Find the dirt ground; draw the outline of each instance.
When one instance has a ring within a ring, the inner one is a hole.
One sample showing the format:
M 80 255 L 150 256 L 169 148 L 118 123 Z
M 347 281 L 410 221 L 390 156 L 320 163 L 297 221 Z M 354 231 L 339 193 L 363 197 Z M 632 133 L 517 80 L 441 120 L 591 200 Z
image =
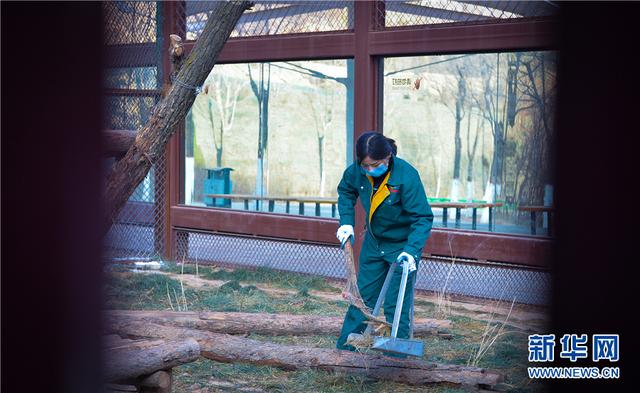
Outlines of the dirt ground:
M 129 267 L 109 269 L 109 279 L 105 286 L 107 309 L 270 312 L 315 315 L 326 315 L 343 317 L 348 305 L 341 296 L 344 283 L 319 277 L 264 269 L 252 270 L 205 266 L 181 265 L 172 264 L 158 270 L 133 270 Z M 415 299 L 415 314 L 418 321 L 423 318 L 451 320 L 449 332 L 453 338 L 448 340 L 437 336 L 421 336 L 426 348 L 424 360 L 489 368 L 504 373 L 506 382 L 500 386 L 500 390 L 515 392 L 545 392 L 544 386 L 527 378 L 526 371 L 528 365 L 527 334 L 544 332 L 549 319 L 545 308 L 465 297 L 418 292 Z M 318 370 L 284 371 L 273 367 L 244 364 L 227 364 L 201 359 L 174 369 L 174 392 L 419 392 L 466 392 L 459 386 L 436 384 L 426 387 L 417 387 L 382 381 L 372 381 L 353 376 L 333 374 Z M 269 337 L 251 334 L 249 338 L 273 342 L 327 348 L 334 348 L 337 336 Z M 481 343 L 497 331 L 501 332 L 491 346 L 483 348 Z
M 505 318 L 509 315 L 506 324 L 526 331 L 535 332 L 545 331 L 549 322 L 546 308 L 542 307 L 523 304 L 514 304 L 512 308 L 511 303 L 491 301 L 491 300 L 469 297 L 445 295 L 442 300 L 454 315 L 464 316 L 485 321 L 495 321 L 498 317 Z M 181 280 L 186 285 L 196 289 L 205 287 L 218 288 L 227 282 L 223 280 L 207 279 L 200 275 L 179 273 L 163 271 L 157 271 L 158 274 L 164 274 L 174 279 Z M 417 318 L 427 310 L 419 304 L 429 303 L 436 304 L 441 301 L 438 294 L 421 291 L 415 294 L 415 310 Z M 243 286 L 252 285 L 275 296 L 292 295 L 298 291 L 282 289 L 271 286 L 267 283 L 239 283 Z M 339 293 L 319 290 L 313 290 L 308 293 L 314 296 L 331 301 L 339 302 L 344 301 Z M 343 289 L 343 283 L 333 280 L 326 280 L 327 284 L 339 291 Z

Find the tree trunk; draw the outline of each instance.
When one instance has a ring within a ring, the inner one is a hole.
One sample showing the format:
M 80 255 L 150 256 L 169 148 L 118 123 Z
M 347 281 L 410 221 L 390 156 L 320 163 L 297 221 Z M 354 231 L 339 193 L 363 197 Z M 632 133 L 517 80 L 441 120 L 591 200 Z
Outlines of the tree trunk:
M 356 375 L 377 380 L 388 380 L 415 385 L 443 382 L 456 384 L 492 386 L 502 381 L 504 377 L 497 372 L 481 368 L 433 363 L 419 360 L 410 360 L 388 357 L 381 354 L 368 354 L 334 349 L 314 348 L 299 346 L 281 345 L 234 336 L 188 329 L 170 327 L 143 322 L 111 322 L 107 324 L 107 329 L 131 337 L 160 337 L 164 338 L 183 337 L 193 337 L 200 344 L 202 356 L 215 361 L 229 363 L 239 362 L 277 367 L 286 370 L 303 370 L 309 368 Z
M 215 101 L 210 97 L 208 99 L 208 111 L 211 128 L 212 132 L 213 140 L 216 152 L 216 160 L 215 167 L 222 167 L 223 142 L 224 138 L 224 125 L 222 117 L 219 122 L 219 138 L 216 138 L 216 128 L 214 114 L 214 110 L 213 106 Z
M 465 101 L 466 91 L 465 79 L 460 66 L 457 69 L 458 74 L 457 85 L 458 88 L 456 96 L 455 109 L 455 114 L 454 155 L 454 160 L 453 177 L 451 187 L 450 197 L 451 201 L 456 202 L 460 199 L 461 155 L 462 154 L 461 150 L 462 148 L 460 132 L 462 119 L 464 116 L 463 106 Z M 454 219 L 456 214 L 455 209 L 450 209 L 449 214 L 451 219 Z
M 108 157 L 114 157 L 118 158 L 123 156 L 135 142 L 136 134 L 136 130 L 103 130 L 103 140 L 105 147 L 105 155 Z
M 323 135 L 317 137 L 318 146 L 319 162 L 319 195 L 324 198 L 324 184 L 325 180 L 324 157 L 324 139 L 325 137 L 323 132 Z
M 259 78 L 257 83 L 253 78 L 251 71 L 251 65 L 247 65 L 249 73 L 250 83 L 253 92 L 257 100 L 259 116 L 257 169 L 256 180 L 255 195 L 260 196 L 265 196 L 265 172 L 268 172 L 268 113 L 270 90 L 270 64 L 267 63 L 268 69 L 266 79 L 265 78 L 265 62 L 259 64 Z M 258 210 L 262 210 L 262 199 L 257 201 Z
M 501 193 L 503 167 L 504 147 L 506 143 L 504 136 L 504 126 L 502 122 L 495 122 L 495 131 L 493 135 L 494 139 L 494 147 L 489 179 L 486 186 L 483 198 L 486 201 L 490 203 L 494 203 Z M 488 208 L 482 209 L 481 223 L 488 223 Z
M 104 378 L 106 382 L 113 382 L 130 381 L 141 376 L 145 376 L 155 373 L 156 371 L 169 369 L 176 366 L 197 360 L 200 355 L 200 348 L 195 339 L 176 336 L 166 340 L 148 340 L 136 341 L 124 340 L 119 343 L 113 341 L 103 350 L 106 361 L 104 372 Z
M 189 110 L 186 118 L 185 133 L 185 159 L 184 168 L 185 178 L 184 182 L 185 186 L 185 204 L 189 205 L 193 203 L 195 195 L 194 196 L 195 180 L 195 159 L 194 155 L 195 131 L 195 127 L 193 111 Z
M 206 330 L 212 332 L 232 334 L 244 334 L 253 333 L 267 335 L 292 335 L 296 336 L 317 335 L 337 335 L 341 330 L 343 319 L 339 317 L 257 313 L 225 312 L 185 312 L 163 311 L 131 311 L 117 310 L 107 312 L 107 317 L 111 319 L 144 322 L 194 329 Z M 444 338 L 450 338 L 450 335 L 441 330 L 451 328 L 451 321 L 431 319 L 416 319 L 414 327 L 414 334 L 419 336 L 439 334 Z
M 459 67 L 458 70 L 458 89 L 456 97 L 455 110 L 455 115 L 454 154 L 454 164 L 453 173 L 452 192 L 451 197 L 452 201 L 456 201 L 459 197 L 459 189 L 461 166 L 461 134 L 460 136 L 461 123 L 463 116 L 463 106 L 466 93 L 465 80 Z
M 467 189 L 467 202 L 473 202 L 475 192 L 474 187 L 474 177 L 473 172 L 475 156 L 477 148 L 480 129 L 480 125 L 482 120 L 479 116 L 478 118 L 474 140 L 472 145 L 470 138 L 471 120 L 471 113 L 469 113 L 467 121 Z
M 167 95 L 157 106 L 147 124 L 138 131 L 135 142 L 122 159 L 117 162 L 107 181 L 105 193 L 105 216 L 108 223 L 115 218 L 137 186 L 143 179 L 153 164 L 160 160 L 169 139 L 173 134 L 178 123 L 182 121 L 195 100 L 194 88 L 185 86 L 201 86 L 212 69 L 221 50 L 243 12 L 253 4 L 248 1 L 232 1 L 228 2 L 216 2 L 213 6 L 210 18 L 177 76 L 177 82 L 172 85 Z

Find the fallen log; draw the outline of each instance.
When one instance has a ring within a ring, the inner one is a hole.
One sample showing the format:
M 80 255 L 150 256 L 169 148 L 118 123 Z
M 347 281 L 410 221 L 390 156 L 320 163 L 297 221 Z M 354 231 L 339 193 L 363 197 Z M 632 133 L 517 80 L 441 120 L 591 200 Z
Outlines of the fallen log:
M 142 321 L 152 323 L 231 334 L 247 334 L 251 333 L 267 335 L 290 335 L 299 336 L 314 335 L 339 334 L 343 321 L 341 317 L 257 313 L 227 312 L 192 312 L 115 310 L 106 312 L 106 317 L 132 321 Z M 447 320 L 423 319 L 417 319 L 414 328 L 414 334 L 418 336 L 433 335 L 438 335 L 443 338 L 451 338 L 450 334 L 441 329 L 451 328 L 451 321 Z
M 197 360 L 200 355 L 200 348 L 198 342 L 192 338 L 173 337 L 167 340 L 161 339 L 152 340 L 124 341 L 120 343 L 107 346 L 104 350 L 105 361 L 104 376 L 105 382 L 118 382 L 129 381 L 155 373 L 156 371 L 169 369 L 176 366 Z
M 230 335 L 208 332 L 200 330 L 170 327 L 146 322 L 109 320 L 106 325 L 107 330 L 127 337 L 158 337 L 169 339 L 176 337 L 191 337 L 197 340 L 200 345 L 202 356 L 215 361 L 229 363 L 239 362 L 277 367 L 285 370 L 314 369 L 355 375 L 378 380 L 387 380 L 415 385 L 443 382 L 466 385 L 483 386 L 492 386 L 502 381 L 503 376 L 496 372 L 480 368 L 441 364 L 422 361 L 393 358 L 377 354 L 366 354 L 334 349 L 314 348 L 273 344 Z
M 148 376 L 140 378 L 140 380 L 134 384 L 135 386 L 139 386 L 143 392 L 166 393 L 170 393 L 171 389 L 172 381 L 172 374 L 171 370 L 166 371 L 160 370 Z

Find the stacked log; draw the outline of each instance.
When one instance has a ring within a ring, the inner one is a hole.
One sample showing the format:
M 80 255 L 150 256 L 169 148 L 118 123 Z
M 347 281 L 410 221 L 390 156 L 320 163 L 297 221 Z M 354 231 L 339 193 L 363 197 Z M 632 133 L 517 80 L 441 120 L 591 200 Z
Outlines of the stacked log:
M 254 340 L 242 337 L 187 328 L 180 328 L 133 320 L 112 319 L 108 319 L 107 328 L 109 332 L 132 338 L 145 337 L 159 338 L 167 340 L 178 338 L 192 338 L 197 340 L 203 357 L 220 362 L 233 363 L 238 362 L 276 367 L 287 370 L 316 369 L 359 376 L 377 380 L 386 380 L 415 385 L 421 385 L 442 382 L 465 385 L 480 386 L 494 386 L 503 380 L 502 374 L 481 368 L 441 364 L 416 360 L 401 359 L 389 357 L 379 354 L 370 354 L 330 349 L 278 344 Z
M 162 392 L 170 392 L 171 382 L 171 369 L 176 366 L 197 360 L 200 356 L 200 347 L 197 341 L 192 338 L 150 339 L 146 338 L 138 340 L 123 339 L 116 335 L 111 335 L 104 338 L 103 345 L 105 360 L 103 377 L 105 382 L 123 386 L 136 386 L 147 391 Z M 112 387 L 115 392 L 121 388 Z
M 236 334 L 247 334 L 251 333 L 276 336 L 289 335 L 296 336 L 319 335 L 337 335 L 341 330 L 343 319 L 339 317 L 284 314 L 225 312 L 185 312 L 163 311 L 118 311 L 107 311 L 107 317 L 114 319 L 146 322 L 177 327 L 196 329 L 219 333 Z M 451 327 L 451 320 L 417 319 L 413 330 L 416 336 L 437 335 L 442 338 L 451 338 L 450 334 L 444 330 Z

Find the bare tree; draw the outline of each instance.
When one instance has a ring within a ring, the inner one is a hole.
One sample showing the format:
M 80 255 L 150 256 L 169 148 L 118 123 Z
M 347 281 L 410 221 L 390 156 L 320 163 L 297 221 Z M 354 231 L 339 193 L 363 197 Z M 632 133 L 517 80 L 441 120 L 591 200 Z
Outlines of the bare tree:
M 436 86 L 435 89 L 438 93 L 440 102 L 449 110 L 455 119 L 454 146 L 453 174 L 452 178 L 451 189 L 449 196 L 452 201 L 457 201 L 460 197 L 460 181 L 462 149 L 461 126 L 461 122 L 465 115 L 465 109 L 467 98 L 467 87 L 464 72 L 464 68 L 456 64 L 455 73 L 455 85 L 444 84 L 441 86 Z M 452 208 L 450 214 L 454 215 L 455 213 Z
M 454 162 L 454 166 L 451 198 L 455 201 L 459 199 L 460 177 L 461 157 L 462 143 L 460 135 L 461 122 L 465 114 L 464 112 L 464 108 L 466 97 L 466 84 L 464 74 L 462 68 L 458 66 L 456 67 L 457 73 L 457 91 L 455 103 L 455 134 L 454 139 L 455 143 Z
M 315 79 L 314 85 L 319 89 L 320 94 L 310 94 L 306 94 L 313 114 L 318 149 L 319 171 L 319 195 L 324 197 L 325 191 L 325 180 L 326 176 L 324 166 L 324 158 L 325 136 L 328 129 L 332 124 L 334 119 L 333 112 L 334 91 L 330 88 L 326 89 L 326 79 Z
M 522 67 L 519 74 L 518 90 L 521 96 L 521 110 L 526 110 L 531 119 L 532 129 L 525 137 L 523 150 L 519 159 L 520 164 L 523 168 L 523 178 L 517 193 L 519 202 L 525 204 L 544 204 L 549 206 L 552 202 L 553 185 L 554 145 L 554 135 L 552 127 L 556 92 L 556 80 L 554 63 L 555 59 L 553 55 L 543 52 L 532 52 L 522 56 Z
M 482 80 L 482 94 L 473 96 L 474 103 L 479 110 L 481 115 L 490 125 L 493 138 L 493 153 L 490 165 L 490 171 L 484 194 L 483 199 L 489 202 L 495 202 L 496 198 L 501 195 L 502 189 L 504 165 L 504 150 L 506 142 L 507 130 L 505 123 L 505 117 L 500 118 L 499 108 L 502 107 L 506 117 L 506 94 L 502 95 L 503 99 L 502 106 L 500 102 L 500 54 L 496 55 L 496 68 L 494 69 L 484 57 L 479 57 L 480 65 L 480 73 Z M 481 221 L 488 222 L 488 209 L 483 209 Z M 491 82 L 495 77 L 495 88 Z
M 232 130 L 235 118 L 237 104 L 240 99 L 244 83 L 222 74 L 215 74 L 210 84 L 205 87 L 205 92 L 208 98 L 209 117 L 213 136 L 214 146 L 216 150 L 216 167 L 222 167 L 223 157 L 224 137 L 229 134 Z M 216 125 L 214 113 L 218 115 L 218 131 L 216 134 Z
M 314 117 L 318 147 L 319 171 L 319 185 L 320 195 L 324 197 L 325 191 L 325 183 L 326 175 L 324 167 L 324 146 L 326 131 L 331 125 L 334 119 L 333 112 L 333 103 L 335 95 L 334 90 L 328 85 L 328 81 L 334 81 L 344 86 L 347 92 L 346 109 L 346 128 L 352 127 L 353 112 L 352 99 L 352 89 L 350 88 L 353 82 L 353 77 L 348 69 L 347 77 L 336 77 L 302 65 L 290 62 L 285 62 L 286 66 L 278 66 L 278 67 L 312 77 L 312 82 L 322 93 L 322 99 L 317 99 L 317 95 L 307 94 Z
M 473 170 L 474 166 L 474 161 L 478 144 L 478 140 L 482 124 L 483 122 L 479 117 L 476 124 L 476 130 L 473 142 L 471 144 L 471 111 L 467 117 L 467 133 L 466 137 L 467 141 L 467 174 L 466 178 L 467 182 L 467 200 L 469 201 L 473 200 L 474 192 Z
M 247 64 L 250 80 L 251 88 L 258 102 L 259 120 L 258 145 L 258 154 L 256 184 L 256 195 L 260 196 L 264 196 L 265 191 L 264 182 L 265 181 L 264 174 L 268 169 L 268 159 L 267 155 L 268 141 L 268 125 L 269 103 L 271 80 L 271 63 L 259 63 L 258 80 L 254 80 L 251 69 L 251 65 Z
M 195 161 L 194 157 L 195 131 L 195 125 L 194 121 L 193 108 L 191 108 L 187 114 L 185 128 L 185 204 L 192 204 L 194 196 L 195 176 L 194 171 Z

